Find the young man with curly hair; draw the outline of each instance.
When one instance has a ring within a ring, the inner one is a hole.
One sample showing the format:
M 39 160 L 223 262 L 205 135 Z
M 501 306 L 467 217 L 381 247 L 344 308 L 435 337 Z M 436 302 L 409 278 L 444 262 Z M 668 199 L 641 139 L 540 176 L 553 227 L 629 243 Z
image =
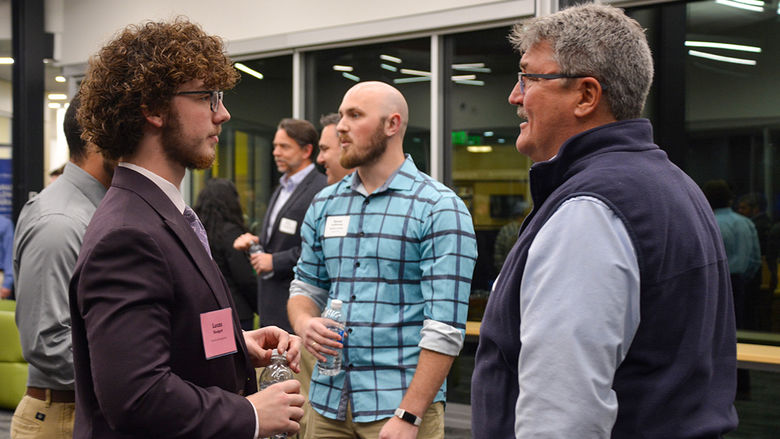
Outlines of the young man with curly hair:
M 295 380 L 279 383 L 257 393 L 254 367 L 269 364 L 272 348 L 286 353 L 293 369 L 298 371 L 300 339 L 274 327 L 242 333 L 229 290 L 211 256 L 205 231 L 196 214 L 185 204 L 179 188 L 186 169 L 204 169 L 211 166 L 222 125 L 231 117 L 222 103 L 222 90 L 232 88 L 238 76 L 224 52 L 221 40 L 182 18 L 171 22 L 152 22 L 126 28 L 92 58 L 80 94 L 82 105 L 77 114 L 86 139 L 98 145 L 105 157 L 120 160 L 112 184 L 88 227 L 70 287 L 70 298 L 77 406 L 74 438 L 253 438 L 297 430 L 304 399 Z

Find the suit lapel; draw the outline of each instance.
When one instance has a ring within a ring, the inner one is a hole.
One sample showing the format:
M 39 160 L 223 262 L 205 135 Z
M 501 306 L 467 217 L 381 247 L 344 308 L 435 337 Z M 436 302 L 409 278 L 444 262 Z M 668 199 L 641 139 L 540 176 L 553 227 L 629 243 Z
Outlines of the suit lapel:
M 196 266 L 207 282 L 220 307 L 225 308 L 230 306 L 227 296 L 227 290 L 224 286 L 217 266 L 207 253 L 197 236 L 181 213 L 176 208 L 173 203 L 156 184 L 144 176 L 132 170 L 117 166 L 112 184 L 134 192 L 148 203 L 161 217 L 185 248 L 193 260 Z
M 295 202 L 300 195 L 305 192 L 315 177 L 318 171 L 316 169 L 312 169 L 296 188 L 287 201 L 281 208 L 275 219 L 274 225 L 272 230 L 276 230 L 279 226 L 280 221 Z
M 281 183 L 274 191 L 269 202 L 268 207 L 265 213 L 263 221 L 261 226 L 260 237 L 260 242 L 263 247 L 266 247 L 270 238 L 268 231 L 268 224 L 270 220 L 270 216 L 273 209 L 278 198 L 282 188 Z

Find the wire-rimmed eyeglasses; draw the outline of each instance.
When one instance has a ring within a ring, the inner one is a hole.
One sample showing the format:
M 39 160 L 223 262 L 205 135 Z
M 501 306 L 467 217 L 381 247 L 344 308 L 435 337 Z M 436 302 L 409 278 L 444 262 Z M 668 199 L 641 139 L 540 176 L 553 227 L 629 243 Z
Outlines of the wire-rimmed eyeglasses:
M 588 77 L 588 75 L 571 75 L 558 73 L 542 74 L 528 73 L 522 72 L 518 72 L 518 81 L 520 85 L 520 90 L 521 94 L 525 94 L 528 87 L 526 80 L 538 81 L 539 80 L 547 80 L 567 78 L 581 78 Z
M 191 95 L 208 94 L 210 99 L 210 110 L 216 113 L 219 107 L 219 103 L 223 100 L 223 91 L 215 90 L 200 90 L 196 91 L 188 91 L 178 92 L 174 94 L 175 96 L 184 95 Z

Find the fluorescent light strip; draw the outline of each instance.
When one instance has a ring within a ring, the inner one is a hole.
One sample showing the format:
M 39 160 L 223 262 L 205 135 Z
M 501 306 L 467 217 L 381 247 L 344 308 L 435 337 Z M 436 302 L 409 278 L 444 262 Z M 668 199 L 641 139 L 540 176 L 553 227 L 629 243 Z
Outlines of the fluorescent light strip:
M 724 43 L 701 41 L 685 41 L 685 47 L 700 47 L 709 48 L 724 49 L 738 51 L 757 53 L 761 53 L 762 49 L 756 46 L 740 45 L 736 44 Z
M 765 3 L 764 1 L 760 0 L 733 0 L 739 3 L 763 7 Z
M 389 64 L 381 63 L 380 66 L 383 69 L 395 72 L 399 71 L 398 70 L 398 68 Z
M 763 12 L 763 7 L 754 6 L 730 0 L 716 0 L 715 3 L 730 7 L 742 9 L 751 11 L 756 12 Z
M 492 146 L 488 145 L 473 145 L 471 146 L 467 146 L 466 149 L 468 152 L 475 153 L 488 153 L 492 152 Z
M 454 81 L 472 80 L 476 80 L 476 75 L 472 74 L 468 75 L 454 75 L 450 78 Z
M 493 71 L 489 68 L 485 67 L 457 67 L 457 68 L 453 66 L 453 70 L 465 71 L 469 72 L 482 73 L 490 73 Z
M 421 76 L 425 76 L 430 77 L 432 73 L 425 71 L 409 69 L 402 69 L 400 70 L 402 74 L 416 75 Z
M 351 72 L 355 69 L 351 66 L 339 65 L 333 65 L 332 67 L 334 71 Z
M 393 80 L 394 83 L 399 84 L 417 82 L 426 82 L 431 80 L 431 78 L 429 77 L 424 76 L 420 76 L 418 77 L 398 78 Z
M 61 104 L 59 103 L 48 103 L 47 107 L 53 109 L 57 109 L 61 108 Z
M 67 98 L 68 98 L 66 94 L 55 93 L 51 93 L 47 96 L 49 100 L 67 100 Z
M 258 72 L 239 62 L 238 62 L 234 64 L 235 68 L 248 74 L 258 79 L 262 79 L 265 77 L 259 72 Z
M 482 134 L 486 137 L 492 137 L 494 134 L 494 132 L 492 131 L 486 131 Z
M 459 84 L 470 85 L 480 86 L 484 86 L 485 82 L 481 80 L 457 80 L 453 82 L 455 82 Z
M 14 59 L 10 57 L 0 57 L 0 64 L 12 64 L 14 63 Z
M 357 76 L 346 72 L 342 72 L 342 76 L 348 79 L 358 82 L 360 81 L 360 78 Z
M 712 54 L 704 52 L 693 50 L 689 50 L 687 54 L 694 56 L 719 61 L 737 64 L 748 65 L 755 65 L 758 63 L 754 60 L 744 59 L 740 58 L 730 57 Z
M 452 64 L 452 68 L 454 69 L 473 68 L 481 68 L 485 67 L 485 63 L 461 63 L 457 64 Z
M 399 64 L 403 61 L 401 59 L 390 55 L 382 54 L 380 55 L 380 59 L 387 61 L 392 62 Z
M 60 75 L 55 77 L 55 81 L 59 83 L 63 83 L 66 82 L 66 78 L 65 77 Z

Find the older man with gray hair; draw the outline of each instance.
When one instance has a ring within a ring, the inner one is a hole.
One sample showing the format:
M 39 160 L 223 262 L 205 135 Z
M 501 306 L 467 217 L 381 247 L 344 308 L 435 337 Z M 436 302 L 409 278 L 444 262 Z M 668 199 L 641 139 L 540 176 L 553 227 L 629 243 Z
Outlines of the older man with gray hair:
M 521 55 L 519 79 L 509 97 L 523 120 L 516 148 L 535 162 L 529 175 L 534 208 L 524 222 L 518 241 L 508 256 L 488 302 L 482 325 L 472 384 L 473 438 L 719 438 L 737 425 L 734 405 L 736 366 L 734 313 L 726 257 L 713 214 L 698 186 L 654 143 L 649 120 L 639 119 L 653 76 L 652 58 L 643 29 L 618 8 L 592 4 L 568 8 L 549 16 L 535 18 L 515 27 L 510 38 Z

